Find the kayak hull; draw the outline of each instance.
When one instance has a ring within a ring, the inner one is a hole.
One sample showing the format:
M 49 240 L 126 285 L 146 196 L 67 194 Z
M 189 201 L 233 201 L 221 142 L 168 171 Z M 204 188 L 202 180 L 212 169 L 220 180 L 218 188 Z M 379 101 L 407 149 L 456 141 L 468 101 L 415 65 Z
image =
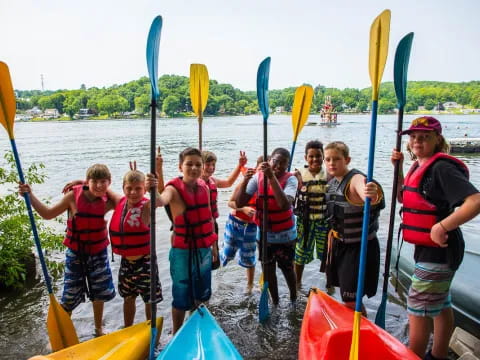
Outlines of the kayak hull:
M 28 360 L 69 360 L 71 359 L 80 360 L 144 360 L 148 355 L 149 351 L 151 328 L 149 320 L 114 332 L 103 336 L 92 339 L 51 354 L 42 356 L 34 356 Z M 160 333 L 163 325 L 163 318 L 156 318 L 158 333 Z
M 168 359 L 179 360 L 203 359 L 214 360 L 233 360 L 242 359 L 242 357 L 238 352 L 231 341 L 205 306 L 201 305 L 187 320 L 171 340 L 157 358 L 157 360 L 164 360 Z
M 354 312 L 325 293 L 317 289 L 313 289 L 310 293 L 302 324 L 299 348 L 299 359 L 310 360 L 318 359 L 325 360 L 349 360 L 350 346 L 352 340 L 352 335 Z M 417 356 L 397 339 L 384 330 L 374 324 L 362 316 L 360 327 L 359 342 L 359 360 L 382 360 L 386 359 L 419 360 Z

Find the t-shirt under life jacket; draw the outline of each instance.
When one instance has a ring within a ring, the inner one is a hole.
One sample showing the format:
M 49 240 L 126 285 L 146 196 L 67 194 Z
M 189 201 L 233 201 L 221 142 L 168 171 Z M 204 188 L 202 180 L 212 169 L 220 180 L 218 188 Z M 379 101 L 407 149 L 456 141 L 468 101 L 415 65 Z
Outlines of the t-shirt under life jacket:
M 103 250 L 108 246 L 108 233 L 104 217 L 106 212 L 106 204 L 108 200 L 107 196 L 97 198 L 93 201 L 89 201 L 84 194 L 83 185 L 77 185 L 72 188 L 74 195 L 77 212 L 72 218 L 67 220 L 67 231 L 63 244 L 74 251 L 79 251 L 80 253 L 90 255 L 98 253 Z
M 438 152 L 434 155 L 423 165 L 419 166 L 418 161 L 414 162 L 411 167 L 404 180 L 404 184 L 402 190 L 403 205 L 401 210 L 402 216 L 402 224 L 400 225 L 403 235 L 403 239 L 407 242 L 418 245 L 437 247 L 439 246 L 431 240 L 430 233 L 432 226 L 442 219 L 442 215 L 434 204 L 428 201 L 422 193 L 421 188 L 422 180 L 427 170 L 439 159 L 446 159 L 453 162 L 456 165 L 468 176 L 468 169 L 464 163 L 458 159 L 447 154 Z
M 310 220 L 319 220 L 326 217 L 326 204 L 325 195 L 327 186 L 326 175 L 322 168 L 318 174 L 313 175 L 307 168 L 304 168 L 299 171 L 302 177 L 302 187 L 297 192 L 295 202 L 294 211 L 295 215 L 304 218 L 308 216 Z
M 219 216 L 217 200 L 218 196 L 218 191 L 217 186 L 213 177 L 209 177 L 207 181 L 205 181 L 209 189 L 210 193 L 210 206 L 213 218 L 218 218 Z
M 148 201 L 145 197 L 132 207 L 128 209 L 127 197 L 123 197 L 117 205 L 112 216 L 110 223 L 109 231 L 112 249 L 113 252 L 122 256 L 130 256 L 147 255 L 150 251 L 150 227 L 146 225 L 142 222 L 142 212 L 143 208 Z
M 267 194 L 267 206 L 268 212 L 267 227 L 267 231 L 275 233 L 291 229 L 296 224 L 294 224 L 292 207 L 286 210 L 281 210 L 275 199 L 273 190 L 269 183 Z M 261 228 L 263 220 L 264 186 L 264 176 L 263 172 L 258 172 L 258 186 L 257 209 L 255 219 L 256 224 Z M 284 189 L 288 179 L 294 174 L 287 172 L 278 179 L 281 188 Z
M 186 208 L 184 213 L 179 215 L 174 218 L 173 225 L 174 237 L 172 246 L 175 248 L 187 249 L 194 248 L 206 248 L 211 246 L 217 239 L 217 235 L 214 230 L 212 213 L 209 206 L 209 202 L 208 187 L 202 179 L 197 179 L 195 192 L 186 186 L 181 177 L 177 177 L 166 184 L 166 186 L 173 186 L 178 192 L 185 204 Z
M 247 215 L 241 211 L 237 210 L 234 210 L 232 214 L 234 216 L 242 220 L 247 223 L 255 223 L 255 215 L 251 216 L 251 217 Z M 246 206 L 256 209 L 257 205 L 257 194 L 255 193 L 250 199 L 247 204 Z
M 328 219 L 330 227 L 337 233 L 335 237 L 345 243 L 355 243 L 361 241 L 364 210 L 364 205 L 359 205 L 353 204 L 347 200 L 346 191 L 354 175 L 359 174 L 365 175 L 357 169 L 351 169 L 340 182 L 335 177 L 329 181 L 326 195 Z M 383 195 L 381 201 L 376 204 L 371 204 L 370 210 L 368 236 L 368 240 L 376 239 L 376 233 L 379 227 L 378 219 L 380 212 L 385 206 Z

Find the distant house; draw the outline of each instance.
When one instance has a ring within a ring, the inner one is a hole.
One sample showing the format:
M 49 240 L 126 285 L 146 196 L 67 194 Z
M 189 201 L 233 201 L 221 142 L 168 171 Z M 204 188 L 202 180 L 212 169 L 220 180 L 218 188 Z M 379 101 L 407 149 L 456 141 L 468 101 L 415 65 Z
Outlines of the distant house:
M 418 106 L 417 110 L 420 111 L 425 111 L 425 109 L 426 111 L 425 106 Z
M 60 114 L 58 110 L 54 108 L 52 109 L 46 109 L 43 114 L 43 118 L 47 119 L 56 118 L 60 117 Z
M 278 106 L 275 108 L 275 112 L 278 113 L 280 113 L 285 112 L 285 108 L 282 106 Z
M 31 109 L 27 110 L 26 109 L 26 114 L 30 115 L 30 116 L 34 117 L 38 116 L 42 114 L 42 110 L 36 106 Z
M 92 110 L 88 108 L 82 108 L 84 109 L 79 109 L 77 116 L 79 119 L 83 119 L 88 118 L 96 114 L 95 113 L 93 110 Z
M 446 102 L 442 104 L 445 109 L 446 110 L 459 108 L 460 106 L 455 102 Z

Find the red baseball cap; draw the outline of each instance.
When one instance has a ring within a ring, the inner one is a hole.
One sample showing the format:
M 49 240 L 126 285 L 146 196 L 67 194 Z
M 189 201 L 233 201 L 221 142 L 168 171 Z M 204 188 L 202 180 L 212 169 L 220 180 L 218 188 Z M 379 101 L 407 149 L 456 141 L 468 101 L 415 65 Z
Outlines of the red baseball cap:
M 436 118 L 429 116 L 422 116 L 424 117 L 420 117 L 413 120 L 410 126 L 407 130 L 405 130 L 400 133 L 401 135 L 408 134 L 409 134 L 414 131 L 435 131 L 439 134 L 443 133 L 442 132 L 442 129 L 441 124 Z

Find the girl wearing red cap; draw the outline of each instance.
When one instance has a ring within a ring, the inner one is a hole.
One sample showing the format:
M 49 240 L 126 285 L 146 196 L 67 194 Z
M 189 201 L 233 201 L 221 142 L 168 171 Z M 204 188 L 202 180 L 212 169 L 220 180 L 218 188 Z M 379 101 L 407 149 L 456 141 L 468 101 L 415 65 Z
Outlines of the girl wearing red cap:
M 403 203 L 401 228 L 404 241 L 415 244 L 415 269 L 408 295 L 407 306 L 409 317 L 409 348 L 426 360 L 447 359 L 449 341 L 454 328 L 454 320 L 449 289 L 455 272 L 462 262 L 465 244 L 459 226 L 470 220 L 480 213 L 480 193 L 468 180 L 468 169 L 462 161 L 447 154 L 450 148 L 443 136 L 440 122 L 436 118 L 424 116 L 414 120 L 409 128 L 401 133 L 409 136 L 407 150 L 414 162 L 406 176 L 400 169 L 398 201 Z M 403 165 L 403 154 L 394 150 L 392 154 L 392 162 L 399 161 Z M 432 349 L 425 355 L 431 331 L 434 335 Z

